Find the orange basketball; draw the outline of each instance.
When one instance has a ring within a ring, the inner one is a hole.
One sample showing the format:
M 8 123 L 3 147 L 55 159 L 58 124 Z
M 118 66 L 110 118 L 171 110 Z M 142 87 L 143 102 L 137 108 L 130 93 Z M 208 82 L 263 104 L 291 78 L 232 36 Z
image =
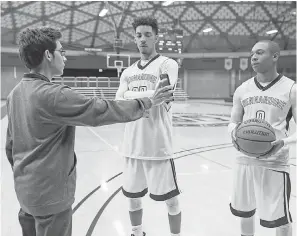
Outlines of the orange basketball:
M 269 123 L 264 120 L 255 118 L 247 120 L 240 124 L 235 134 L 237 143 L 239 147 L 241 152 L 249 156 L 256 157 L 263 155 L 270 151 L 272 147 L 271 142 L 276 140 L 275 133 L 273 127 Z

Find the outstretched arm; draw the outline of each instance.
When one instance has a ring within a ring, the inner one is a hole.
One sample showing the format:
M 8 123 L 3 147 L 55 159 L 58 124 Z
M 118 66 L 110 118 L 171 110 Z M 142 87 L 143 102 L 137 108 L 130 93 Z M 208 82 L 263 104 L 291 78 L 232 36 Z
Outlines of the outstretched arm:
M 116 100 L 125 100 L 139 98 L 146 98 L 144 97 L 152 98 L 155 91 L 156 90 L 149 90 L 141 92 L 135 91 L 129 91 L 128 86 L 128 84 L 126 80 L 125 71 L 124 71 L 121 76 L 120 81 L 120 85 L 116 94 Z
M 160 67 L 160 74 L 167 74 L 169 78 L 170 82 L 170 85 L 173 85 L 174 89 L 175 88 L 178 78 L 178 66 L 177 62 L 172 59 L 168 58 L 168 59 L 164 61 L 162 65 Z M 123 98 L 128 99 L 142 98 L 147 97 L 152 98 L 156 90 L 138 91 L 128 91 L 124 92 Z

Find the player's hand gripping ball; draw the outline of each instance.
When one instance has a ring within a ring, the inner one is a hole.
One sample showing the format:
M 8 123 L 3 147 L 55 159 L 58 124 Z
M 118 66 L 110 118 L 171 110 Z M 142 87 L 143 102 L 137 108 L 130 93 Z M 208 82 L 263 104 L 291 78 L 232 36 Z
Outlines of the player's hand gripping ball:
M 273 147 L 272 142 L 274 142 L 276 139 L 275 133 L 273 127 L 269 123 L 264 120 L 253 118 L 255 119 L 250 119 L 243 122 L 235 129 L 235 143 L 237 144 L 239 151 L 249 156 L 254 157 L 259 157 L 264 156 L 270 152 Z

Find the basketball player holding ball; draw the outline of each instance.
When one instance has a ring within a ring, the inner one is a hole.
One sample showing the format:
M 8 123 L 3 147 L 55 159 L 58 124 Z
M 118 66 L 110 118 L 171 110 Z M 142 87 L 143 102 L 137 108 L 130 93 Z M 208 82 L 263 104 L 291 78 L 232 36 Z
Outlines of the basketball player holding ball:
M 269 228 L 276 228 L 276 236 L 292 236 L 292 219 L 289 208 L 289 203 L 291 188 L 289 169 L 289 144 L 296 143 L 296 133 L 288 137 L 288 125 L 292 115 L 296 123 L 296 85 L 294 81 L 282 75 L 277 73 L 277 64 L 280 54 L 280 49 L 278 44 L 269 40 L 256 43 L 252 49 L 251 54 L 251 65 L 256 73 L 255 77 L 248 80 L 238 87 L 235 92 L 233 98 L 233 105 L 231 115 L 231 121 L 228 127 L 235 148 L 240 151 L 239 145 L 236 142 L 236 130 L 241 123 L 254 118 L 264 120 L 272 126 L 275 132 L 276 140 L 271 143 L 272 147 L 269 152 L 261 156 L 250 156 L 243 154 L 237 157 L 236 164 L 234 171 L 234 184 L 230 207 L 232 213 L 236 216 L 241 217 L 241 236 L 255 236 L 255 223 L 254 219 L 256 210 L 260 218 L 260 225 Z
M 143 212 L 142 205 L 142 198 L 149 192 L 152 199 L 156 201 L 162 201 L 167 205 L 170 230 L 172 236 L 180 236 L 181 218 L 181 213 L 178 196 L 180 192 L 177 184 L 175 168 L 174 162 L 172 158 L 173 154 L 172 133 L 172 103 L 169 101 L 154 107 L 147 118 L 143 118 L 138 122 L 131 122 L 126 125 L 125 129 L 122 153 L 125 159 L 125 165 L 123 175 L 124 181 L 122 191 L 124 195 L 128 198 L 130 219 L 132 226 L 132 236 L 143 236 L 142 219 Z M 149 17 L 142 17 L 134 19 L 133 26 L 135 33 L 135 42 L 140 52 L 141 59 L 130 66 L 122 74 L 120 80 L 120 85 L 115 98 L 119 100 L 146 97 L 150 97 L 154 92 L 156 88 L 165 86 L 169 84 L 175 87 L 178 77 L 178 65 L 176 61 L 167 57 L 157 54 L 155 46 L 158 40 L 158 25 L 156 19 Z

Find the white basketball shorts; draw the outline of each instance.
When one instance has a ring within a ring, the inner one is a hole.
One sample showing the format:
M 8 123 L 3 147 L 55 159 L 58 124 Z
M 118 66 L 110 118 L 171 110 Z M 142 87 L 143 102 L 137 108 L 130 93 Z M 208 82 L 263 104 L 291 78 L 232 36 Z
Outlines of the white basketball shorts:
M 256 211 L 260 218 L 260 224 L 265 227 L 270 228 L 276 228 L 293 221 L 289 209 L 289 202 L 291 191 L 291 185 L 289 173 L 270 169 L 259 166 L 241 164 L 237 164 L 234 170 L 233 187 L 233 191 L 230 206 L 231 212 L 236 216 L 248 218 L 254 215 Z
M 164 201 L 176 196 L 180 194 L 180 191 L 178 187 L 177 182 L 175 167 L 173 159 L 161 160 L 144 160 L 126 157 L 125 158 L 125 166 L 123 175 L 124 177 L 124 181 L 122 189 L 123 193 L 126 197 L 133 198 L 139 198 L 145 196 L 148 191 L 148 189 L 150 193 L 150 197 L 154 200 L 159 201 Z

